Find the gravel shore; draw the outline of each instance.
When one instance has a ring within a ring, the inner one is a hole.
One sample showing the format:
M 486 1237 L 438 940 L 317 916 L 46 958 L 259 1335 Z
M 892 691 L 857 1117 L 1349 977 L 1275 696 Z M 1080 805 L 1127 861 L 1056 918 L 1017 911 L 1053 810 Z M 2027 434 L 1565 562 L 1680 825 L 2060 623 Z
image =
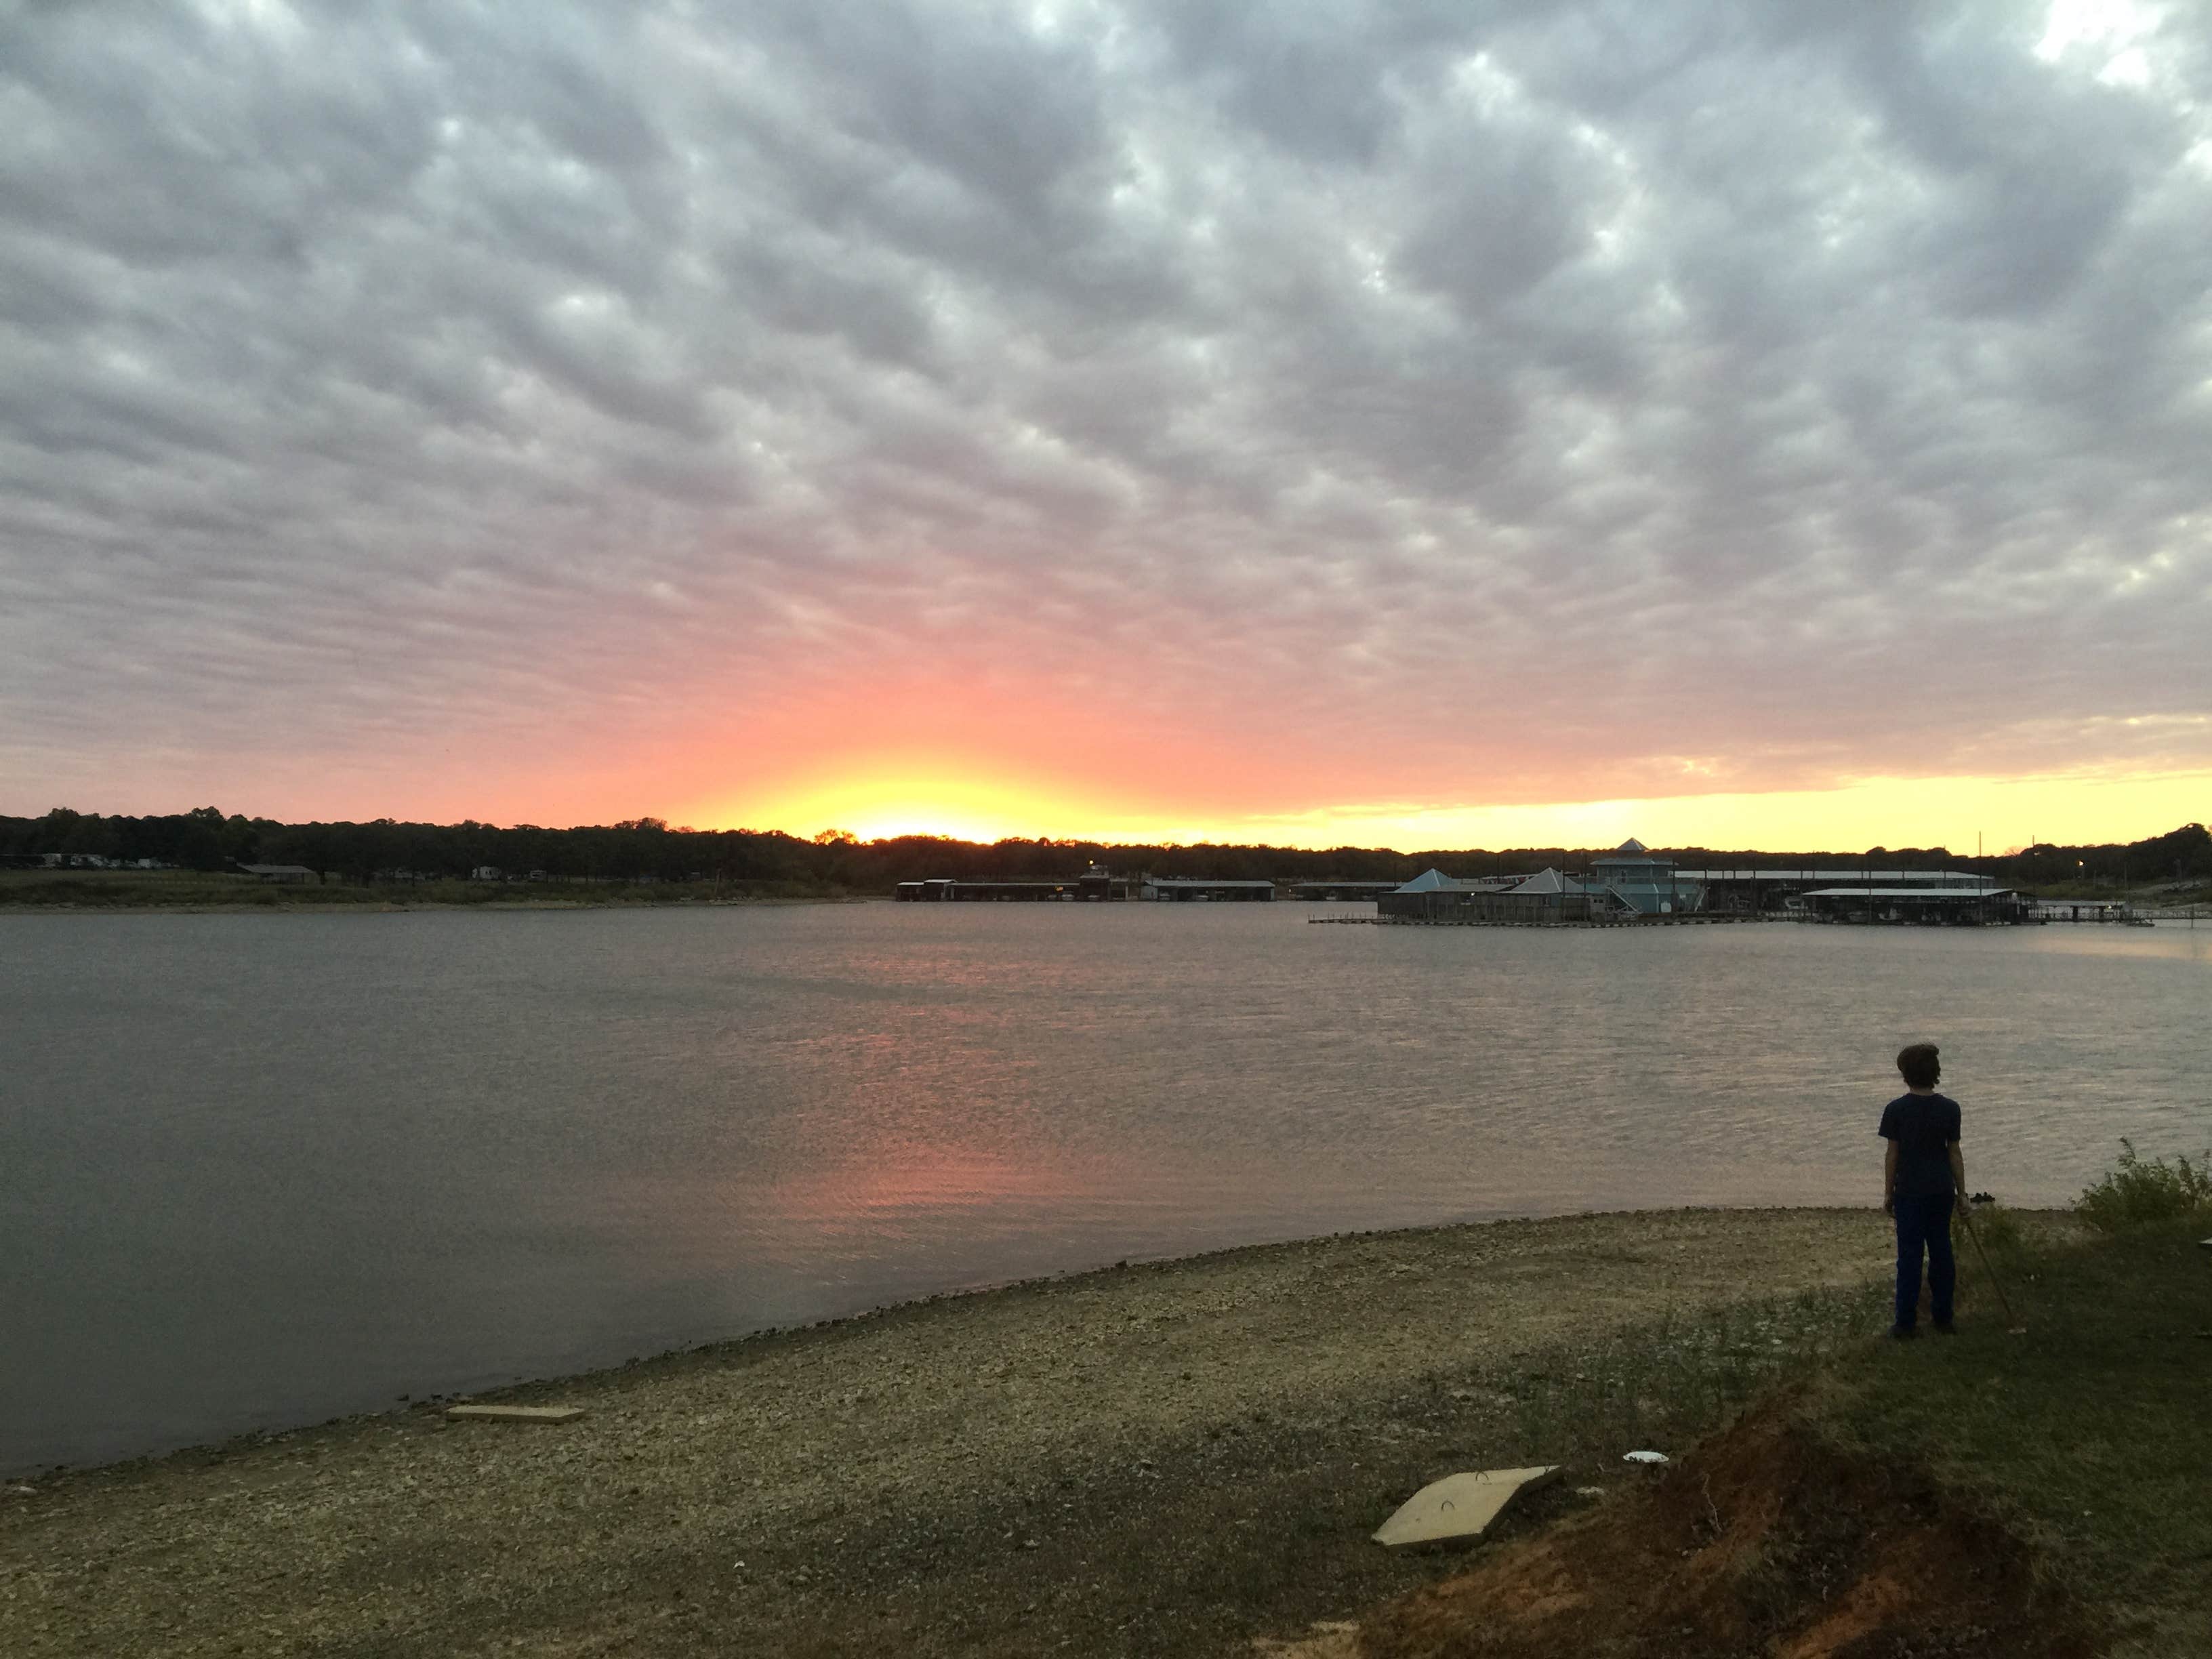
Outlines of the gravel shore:
M 1442 1571 L 1434 1558 L 1388 1555 L 1366 1535 L 1413 1486 L 1453 1468 L 1577 1457 L 1608 1481 L 1595 1449 L 1629 1432 L 1688 1432 L 1727 1407 L 1727 1379 L 1861 1325 L 1890 1239 L 1877 1212 L 1796 1210 L 1616 1214 L 1326 1238 L 1020 1285 L 504 1392 L 498 1400 L 585 1406 L 586 1417 L 559 1426 L 448 1422 L 430 1407 L 27 1482 L 0 1494 L 0 1651 L 12 1656 L 239 1654 L 1231 1653 L 1361 1607 Z M 1570 1482 L 1531 1510 L 1534 1521 L 1577 1501 Z

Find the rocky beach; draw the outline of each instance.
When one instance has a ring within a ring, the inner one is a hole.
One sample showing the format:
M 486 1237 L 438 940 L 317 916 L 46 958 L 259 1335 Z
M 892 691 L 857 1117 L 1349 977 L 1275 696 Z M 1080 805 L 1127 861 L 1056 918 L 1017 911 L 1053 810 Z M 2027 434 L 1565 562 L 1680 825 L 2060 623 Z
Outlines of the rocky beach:
M 1508 1528 L 1536 1527 L 1622 1480 L 1620 1450 L 1647 1440 L 1679 1445 L 1824 1345 L 1857 1340 L 1890 1239 L 1874 1212 L 1795 1210 L 1629 1212 L 1330 1237 L 1097 1272 L 933 1300 L 482 1397 L 586 1408 L 566 1425 L 450 1422 L 441 1401 L 130 1463 L 24 1478 L 0 1495 L 0 1649 L 18 1656 L 845 1653 L 1240 1653 L 1428 1583 L 1447 1570 L 1434 1556 L 1389 1554 L 1368 1534 L 1413 1487 L 1453 1468 L 1561 1461 L 1574 1478 L 1509 1518 Z

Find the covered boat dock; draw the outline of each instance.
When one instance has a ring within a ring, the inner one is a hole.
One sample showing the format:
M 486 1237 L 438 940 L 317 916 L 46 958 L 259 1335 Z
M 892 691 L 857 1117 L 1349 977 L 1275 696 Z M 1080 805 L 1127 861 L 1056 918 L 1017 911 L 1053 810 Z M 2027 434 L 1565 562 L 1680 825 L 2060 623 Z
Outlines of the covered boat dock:
M 1858 924 L 1950 926 L 2014 925 L 2029 920 L 2029 905 L 2011 890 L 1990 887 L 1888 886 L 1885 887 L 1835 887 L 1814 890 L 1802 895 L 1808 918 L 1814 921 Z

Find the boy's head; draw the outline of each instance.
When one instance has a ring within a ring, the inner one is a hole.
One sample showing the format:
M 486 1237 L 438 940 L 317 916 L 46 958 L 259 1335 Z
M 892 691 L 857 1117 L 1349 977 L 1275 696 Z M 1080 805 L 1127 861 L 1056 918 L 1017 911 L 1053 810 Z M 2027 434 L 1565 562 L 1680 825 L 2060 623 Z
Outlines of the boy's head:
M 1905 1084 L 1909 1089 L 1933 1089 L 1940 1079 L 1941 1073 L 1938 1045 L 1922 1042 L 1906 1046 L 1897 1055 L 1896 1065 Z

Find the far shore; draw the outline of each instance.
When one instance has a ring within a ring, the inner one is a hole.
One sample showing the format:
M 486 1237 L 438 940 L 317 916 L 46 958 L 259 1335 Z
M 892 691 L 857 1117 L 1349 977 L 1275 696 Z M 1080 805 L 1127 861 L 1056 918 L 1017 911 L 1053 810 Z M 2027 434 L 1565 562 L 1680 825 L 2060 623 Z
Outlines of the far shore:
M 537 897 L 462 902 L 378 896 L 351 902 L 318 901 L 312 898 L 256 899 L 231 902 L 172 902 L 153 897 L 86 902 L 23 900 L 0 892 L 0 915 L 383 915 L 416 912 L 499 912 L 730 908 L 772 908 L 848 904 L 871 902 L 866 895 L 580 897 Z
M 1826 1209 L 1619 1213 L 1336 1237 L 1109 1269 L 932 1300 L 483 1397 L 586 1409 L 560 1426 L 449 1422 L 438 1403 L 147 1460 L 27 1479 L 0 1497 L 0 1651 L 24 1655 L 264 1652 L 627 1654 L 921 1652 L 1232 1653 L 1430 1580 L 1435 1562 L 1383 1553 L 1366 1535 L 1413 1488 L 1453 1468 L 1585 1459 L 1574 1484 L 1613 1480 L 1630 1444 L 1683 1445 L 1761 1379 L 1875 1321 L 1890 1233 L 1878 1212 Z M 1530 1507 L 1527 1525 L 1580 1502 L 1570 1484 Z

